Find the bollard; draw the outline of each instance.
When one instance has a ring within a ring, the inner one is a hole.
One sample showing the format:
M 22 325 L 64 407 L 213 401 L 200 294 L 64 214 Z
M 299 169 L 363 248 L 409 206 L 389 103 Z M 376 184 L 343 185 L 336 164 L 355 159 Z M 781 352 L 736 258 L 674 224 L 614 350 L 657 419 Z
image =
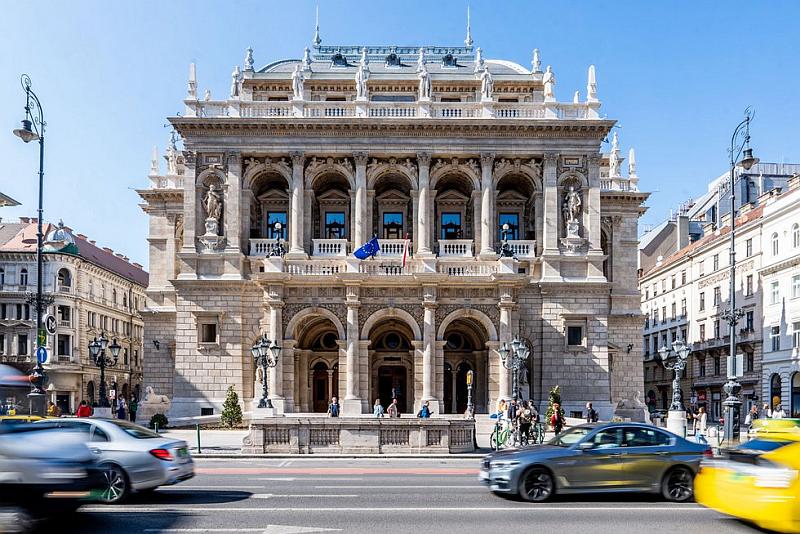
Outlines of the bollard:
M 200 424 L 196 424 L 197 442 L 197 453 L 200 454 L 202 453 L 201 447 L 200 430 Z
M 159 431 L 158 422 L 155 422 L 154 425 L 154 430 L 158 435 Z

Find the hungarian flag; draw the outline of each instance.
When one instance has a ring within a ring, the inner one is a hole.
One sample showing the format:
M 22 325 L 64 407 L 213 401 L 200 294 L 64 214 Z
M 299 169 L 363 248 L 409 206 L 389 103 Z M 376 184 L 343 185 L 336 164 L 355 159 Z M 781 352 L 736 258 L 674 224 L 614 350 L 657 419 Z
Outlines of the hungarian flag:
M 411 243 L 408 237 L 408 234 L 406 233 L 404 241 L 403 253 L 402 258 L 402 267 L 405 267 L 407 260 L 410 255 L 410 249 Z

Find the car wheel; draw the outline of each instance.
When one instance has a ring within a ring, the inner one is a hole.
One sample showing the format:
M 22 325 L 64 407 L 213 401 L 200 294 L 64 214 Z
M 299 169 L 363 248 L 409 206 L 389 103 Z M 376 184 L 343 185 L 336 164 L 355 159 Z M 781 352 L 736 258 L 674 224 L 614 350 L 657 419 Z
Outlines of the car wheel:
M 519 488 L 519 495 L 523 500 L 531 502 L 543 502 L 549 499 L 554 493 L 554 480 L 552 474 L 546 469 L 539 467 L 534 467 L 523 474 L 520 481 Z
M 675 467 L 668 472 L 665 476 L 662 483 L 662 495 L 666 500 L 674 502 L 684 502 L 690 500 L 693 496 L 693 474 L 687 467 Z
M 103 475 L 103 485 L 100 496 L 100 501 L 105 504 L 116 504 L 124 500 L 127 496 L 129 492 L 129 487 L 127 477 L 124 471 L 121 467 L 112 464 L 102 465 Z

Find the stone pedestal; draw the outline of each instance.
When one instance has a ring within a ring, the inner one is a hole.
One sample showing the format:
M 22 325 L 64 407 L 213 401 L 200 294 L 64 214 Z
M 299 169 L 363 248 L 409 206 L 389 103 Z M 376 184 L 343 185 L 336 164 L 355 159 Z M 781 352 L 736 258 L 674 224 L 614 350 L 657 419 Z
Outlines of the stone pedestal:
M 341 408 L 343 416 L 358 416 L 362 414 L 362 406 L 361 399 L 356 398 L 354 399 L 345 399 L 341 400 Z
M 519 261 L 511 257 L 502 257 L 498 259 L 499 267 L 499 273 L 508 274 L 516 274 L 518 270 Z
M 264 266 L 265 272 L 283 272 L 283 259 L 279 256 L 272 256 L 264 258 Z
M 258 408 L 260 399 L 253 399 L 252 404 L 251 420 L 261 419 L 278 416 L 282 414 L 277 414 L 275 408 Z
M 109 407 L 96 407 L 94 409 L 92 417 L 101 418 L 112 418 L 112 409 Z M 149 423 L 149 417 L 148 420 Z
M 667 423 L 667 430 L 685 439 L 687 430 L 687 425 L 686 412 L 682 410 L 680 411 L 675 411 L 671 410 L 668 412 Z

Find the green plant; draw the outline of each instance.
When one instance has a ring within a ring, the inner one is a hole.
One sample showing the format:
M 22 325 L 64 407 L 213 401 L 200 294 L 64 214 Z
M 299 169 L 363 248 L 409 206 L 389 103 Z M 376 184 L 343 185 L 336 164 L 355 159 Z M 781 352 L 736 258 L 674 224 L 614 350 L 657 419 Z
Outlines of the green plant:
M 546 417 L 545 421 L 549 424 L 554 413 L 554 404 L 558 403 L 559 407 L 559 412 L 562 419 L 565 417 L 565 413 L 561 404 L 560 386 L 556 384 L 550 391 L 548 397 L 548 405 L 546 413 Z
M 157 424 L 158 429 L 165 429 L 168 425 L 168 419 L 164 414 L 160 413 L 155 413 L 151 418 L 148 425 L 150 429 L 155 429 Z
M 224 402 L 220 421 L 222 425 L 229 427 L 237 426 L 242 424 L 243 417 L 241 408 L 239 404 L 239 398 L 232 385 L 228 387 L 226 398 Z

